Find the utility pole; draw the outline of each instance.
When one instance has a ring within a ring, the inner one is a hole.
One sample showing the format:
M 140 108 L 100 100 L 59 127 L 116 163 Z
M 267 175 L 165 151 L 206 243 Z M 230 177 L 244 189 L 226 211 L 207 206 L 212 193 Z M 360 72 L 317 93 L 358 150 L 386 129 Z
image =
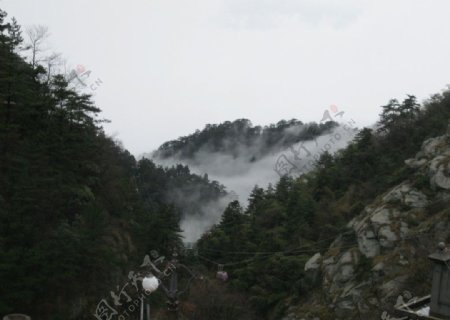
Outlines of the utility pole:
M 168 299 L 167 304 L 168 310 L 171 314 L 171 319 L 177 320 L 178 318 L 179 303 L 178 296 L 178 277 L 177 270 L 178 264 L 177 253 L 174 251 L 171 262 L 170 261 L 169 267 L 169 269 L 172 265 L 174 268 L 171 273 L 170 280 L 169 290 L 167 294 Z
M 177 320 L 179 319 L 179 297 L 188 290 L 193 279 L 198 278 L 188 267 L 178 261 L 178 253 L 174 250 L 170 261 L 168 261 L 165 267 L 162 271 L 155 266 L 152 262 L 149 263 L 158 280 L 166 295 L 168 300 L 166 302 L 168 310 L 170 314 L 170 319 Z M 191 276 L 188 280 L 187 284 L 185 288 L 181 290 L 178 287 L 178 271 L 184 269 Z M 166 286 L 163 281 L 169 277 L 169 287 Z M 147 320 L 149 320 L 149 312 L 147 312 Z

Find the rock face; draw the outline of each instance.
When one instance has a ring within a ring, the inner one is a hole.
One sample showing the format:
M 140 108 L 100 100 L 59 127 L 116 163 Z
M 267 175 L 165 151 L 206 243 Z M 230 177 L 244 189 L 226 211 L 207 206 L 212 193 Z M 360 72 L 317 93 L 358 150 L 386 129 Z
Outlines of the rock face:
M 398 296 L 406 290 L 405 286 L 414 283 L 415 271 L 422 264 L 427 262 L 426 254 L 419 255 L 416 243 L 426 243 L 431 245 L 450 236 L 450 211 L 445 209 L 450 207 L 450 134 L 426 140 L 416 157 L 405 161 L 406 165 L 416 170 L 412 179 L 402 182 L 379 197 L 348 224 L 348 233 L 337 238 L 323 255 L 317 252 L 305 265 L 305 272 L 321 273 L 321 294 L 324 298 L 310 302 L 332 311 L 333 319 L 379 319 L 383 311 L 394 305 Z M 426 264 L 423 270 L 417 271 L 424 273 L 428 271 Z M 436 203 L 441 203 L 440 207 L 433 209 Z M 310 319 L 307 315 L 299 318 Z
M 306 270 L 304 271 L 316 270 L 320 268 L 321 264 L 320 265 L 322 257 L 320 253 L 317 253 L 311 257 L 305 265 L 304 269 Z
M 322 257 L 320 253 L 317 253 L 311 257 L 306 263 L 304 268 L 306 275 L 309 279 L 311 283 L 317 284 L 319 281 L 321 273 L 321 269 Z
M 424 194 L 419 191 L 415 189 L 408 183 L 403 183 L 393 189 L 389 192 L 383 197 L 383 201 L 387 203 L 401 203 L 407 206 L 415 208 L 424 208 L 428 203 L 427 198 Z
M 406 160 L 405 163 L 412 168 L 425 168 L 430 179 L 431 186 L 434 188 L 439 188 L 447 190 L 450 190 L 450 133 L 446 135 L 426 140 L 423 144 L 421 152 L 418 153 L 415 158 Z
M 448 157 L 446 158 L 443 157 L 438 160 L 439 159 L 435 159 L 435 162 L 431 168 L 430 166 L 431 182 L 432 186 L 437 187 L 439 187 L 443 189 L 450 190 L 450 162 L 448 161 Z

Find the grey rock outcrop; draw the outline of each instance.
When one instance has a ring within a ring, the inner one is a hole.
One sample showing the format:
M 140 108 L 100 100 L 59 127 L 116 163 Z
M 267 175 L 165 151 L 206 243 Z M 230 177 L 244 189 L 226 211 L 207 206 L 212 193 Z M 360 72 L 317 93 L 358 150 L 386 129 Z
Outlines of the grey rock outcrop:
M 305 266 L 305 272 L 314 272 L 321 271 L 322 293 L 326 296 L 322 304 L 331 310 L 336 319 L 379 319 L 382 312 L 382 307 L 390 303 L 393 304 L 405 285 L 414 275 L 410 271 L 417 261 L 417 250 L 410 242 L 419 238 L 421 233 L 428 233 L 428 238 L 420 238 L 426 242 L 433 243 L 436 238 L 449 235 L 450 218 L 443 220 L 438 217 L 432 217 L 439 211 L 429 213 L 430 206 L 438 202 L 444 204 L 440 210 L 450 216 L 445 210 L 445 203 L 450 204 L 450 134 L 426 140 L 416 157 L 405 161 L 406 165 L 416 170 L 412 179 L 404 181 L 377 198 L 373 203 L 365 207 L 361 213 L 348 223 L 348 233 L 355 235 L 346 240 L 342 235 L 333 242 L 326 253 L 313 255 Z
M 321 261 L 322 257 L 320 253 L 317 253 L 311 257 L 307 262 L 304 267 L 305 271 L 314 270 L 319 269 L 321 265 Z

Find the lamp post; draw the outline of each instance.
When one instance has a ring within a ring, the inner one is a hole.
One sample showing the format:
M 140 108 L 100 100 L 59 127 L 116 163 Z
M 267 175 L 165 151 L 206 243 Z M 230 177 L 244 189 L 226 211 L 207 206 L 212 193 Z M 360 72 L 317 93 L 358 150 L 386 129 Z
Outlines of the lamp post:
M 168 299 L 166 303 L 169 311 L 171 312 L 174 319 L 178 319 L 179 296 L 180 296 L 188 290 L 193 279 L 198 278 L 188 267 L 178 261 L 178 255 L 176 251 L 174 251 L 171 259 L 162 271 L 149 260 L 148 265 L 152 268 L 152 272 L 142 280 L 142 287 L 146 293 L 151 293 L 157 290 L 160 285 L 162 287 Z M 186 270 L 190 276 L 184 289 L 180 290 L 178 287 L 178 270 Z M 144 305 L 143 299 L 141 302 L 141 320 L 144 320 L 144 312 L 146 316 L 146 320 L 150 320 L 150 307 L 148 302 Z M 169 277 L 169 287 L 166 286 L 163 281 Z M 156 273 L 156 276 L 152 275 Z
M 159 281 L 156 277 L 151 274 L 143 278 L 142 283 L 143 290 L 144 290 L 146 294 L 150 294 L 157 290 L 159 286 Z M 141 301 L 140 312 L 140 320 L 144 320 L 144 313 L 145 315 L 145 319 L 150 320 L 150 306 L 149 302 L 145 302 L 145 304 L 144 305 L 144 300 L 142 297 Z

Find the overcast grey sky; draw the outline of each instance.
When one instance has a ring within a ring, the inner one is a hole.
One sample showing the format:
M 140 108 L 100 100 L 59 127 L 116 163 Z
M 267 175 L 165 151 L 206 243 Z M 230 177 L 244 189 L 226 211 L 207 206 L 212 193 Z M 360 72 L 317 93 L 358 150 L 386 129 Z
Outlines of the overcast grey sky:
M 403 98 L 408 92 L 422 99 L 450 84 L 450 0 L 176 0 L 131 0 L 127 1 L 105 0 L 1 0 L 0 6 L 23 25 L 44 24 L 51 30 L 50 47 L 64 54 L 70 66 L 85 65 L 91 72 L 90 80 L 99 78 L 102 82 L 95 92 L 95 98 L 105 117 L 113 121 L 105 127 L 108 133 L 113 134 L 135 155 L 153 150 L 162 143 L 202 128 L 207 123 L 217 123 L 238 118 L 248 118 L 255 124 L 268 124 L 283 119 L 297 118 L 303 121 L 320 121 L 325 108 L 335 104 L 360 126 L 369 125 L 376 120 L 381 106 L 391 98 Z

